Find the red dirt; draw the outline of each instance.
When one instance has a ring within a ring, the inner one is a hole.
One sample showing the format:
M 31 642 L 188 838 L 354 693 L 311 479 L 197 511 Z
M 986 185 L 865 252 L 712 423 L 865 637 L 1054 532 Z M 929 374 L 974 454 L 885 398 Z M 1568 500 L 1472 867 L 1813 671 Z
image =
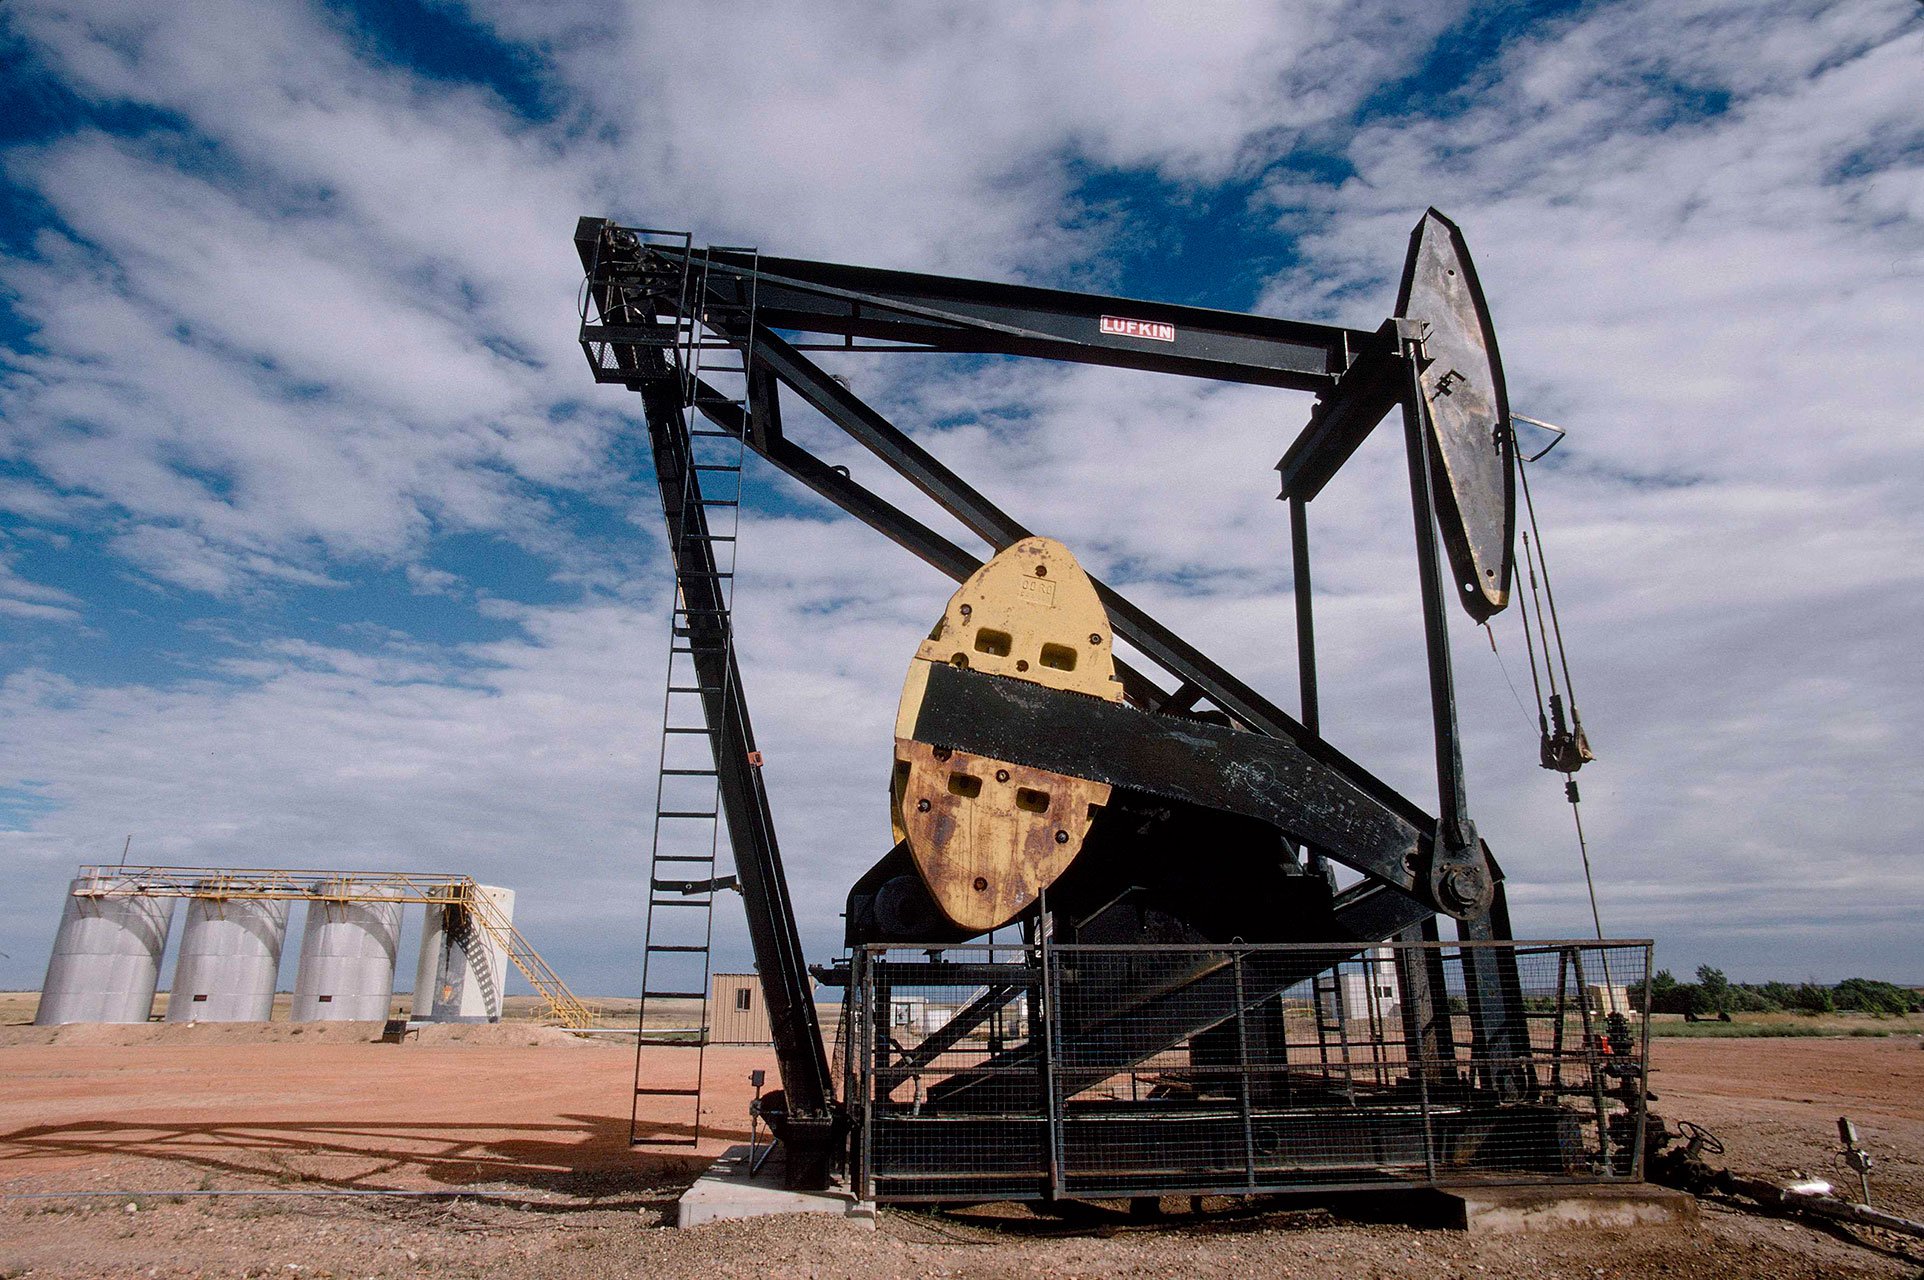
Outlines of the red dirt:
M 857 1232 L 837 1220 L 779 1219 L 674 1232 L 656 1229 L 676 1190 L 708 1154 L 745 1137 L 750 1069 L 774 1066 L 767 1049 L 711 1048 L 704 1154 L 632 1155 L 626 1143 L 633 1049 L 613 1044 L 525 1044 L 529 1029 L 499 1027 L 437 1044 L 388 1045 L 288 1039 L 250 1045 L 239 1032 L 187 1027 L 140 1044 L 31 1043 L 45 1033 L 0 1032 L 0 1192 L 217 1188 L 485 1188 L 526 1198 L 526 1204 L 322 1200 L 148 1199 L 38 1200 L 0 1202 L 0 1276 L 509 1274 L 537 1276 L 946 1274 L 1528 1276 L 1917 1276 L 1924 1252 L 1883 1236 L 1878 1253 L 1808 1228 L 1708 1206 L 1703 1224 L 1689 1231 L 1565 1233 L 1487 1238 L 1340 1223 L 1315 1212 L 1182 1220 L 1150 1232 L 1122 1222 L 992 1229 L 975 1220 L 885 1212 L 879 1232 Z M 1872 1188 L 1880 1206 L 1924 1217 L 1924 1051 L 1906 1039 L 1656 1041 L 1658 1113 L 1707 1124 L 1731 1145 L 1727 1163 L 1750 1173 L 1833 1173 L 1830 1161 L 1836 1115 L 1856 1118 L 1880 1161 Z M 651 1048 L 650 1077 L 661 1085 L 687 1078 L 693 1053 Z M 680 1099 L 649 1099 L 646 1115 L 659 1135 L 686 1132 Z
M 563 1189 L 599 1175 L 633 1173 L 625 1099 L 632 1085 L 633 1047 L 568 1039 L 567 1047 L 529 1046 L 539 1029 L 516 1028 L 521 1045 L 380 1043 L 148 1044 L 134 1046 L 20 1045 L 0 1048 L 9 1086 L 0 1097 L 0 1191 L 77 1183 L 191 1188 L 205 1175 L 247 1174 L 348 1187 L 427 1189 L 500 1182 L 531 1189 Z M 710 1156 L 747 1137 L 748 1070 L 775 1066 L 766 1049 L 714 1048 L 708 1051 L 707 1137 L 700 1150 Z M 690 1130 L 691 1106 L 685 1100 L 650 1098 L 644 1113 L 656 1136 L 680 1136 Z M 672 1049 L 651 1049 L 650 1081 L 665 1086 L 693 1084 L 694 1053 Z M 657 1162 L 664 1173 L 701 1162 L 692 1157 Z M 140 1167 L 157 1159 L 168 1168 Z

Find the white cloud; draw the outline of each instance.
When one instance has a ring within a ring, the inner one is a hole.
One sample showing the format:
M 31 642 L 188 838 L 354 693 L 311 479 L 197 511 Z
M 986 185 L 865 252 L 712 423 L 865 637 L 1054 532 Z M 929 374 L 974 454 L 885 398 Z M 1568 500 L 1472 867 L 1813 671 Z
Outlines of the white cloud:
M 977 4 L 940 13 L 877 3 L 730 6 L 705 12 L 700 22 L 660 6 L 474 4 L 472 8 L 513 39 L 537 42 L 599 119 L 622 131 L 622 163 L 614 179 L 625 219 L 696 228 L 717 242 L 780 236 L 780 252 L 937 270 L 1055 273 L 1099 244 L 1089 212 L 1064 203 L 1074 182 L 1070 166 L 1151 170 L 1173 181 L 1209 183 L 1278 155 L 1302 132 L 1338 120 L 1387 75 L 1408 65 L 1459 6 L 1138 4 L 1064 2 Z
M 1493 301 L 1518 405 L 1578 429 L 1537 477 L 1587 719 L 1603 758 L 1583 779 L 1609 926 L 1648 931 L 1744 975 L 1840 974 L 1847 939 L 1871 969 L 1915 963 L 1909 920 L 1924 894 L 1910 839 L 1923 818 L 1900 749 L 1920 702 L 1907 645 L 1919 628 L 1915 341 L 1924 191 L 1911 83 L 1920 30 L 1906 10 L 1845 3 L 1784 16 L 1739 5 L 1601 4 L 1527 34 L 1436 112 L 1350 122 L 1357 105 L 1419 60 L 1454 9 L 1341 5 L 1168 8 L 1065 3 L 976 6 L 937 18 L 880 5 L 736 8 L 700 21 L 654 6 L 482 6 L 485 19 L 526 48 L 555 118 L 531 123 L 495 97 L 379 65 L 331 19 L 294 7 L 13 6 L 6 16 L 83 96 L 159 112 L 139 135 L 67 134 L 8 164 L 63 224 L 0 274 L 36 335 L 0 383 L 0 447 L 32 474 L 0 495 L 28 519 L 94 534 L 153 582 L 218 598 L 212 616 L 247 620 L 264 586 L 358 582 L 368 565 L 400 569 L 415 608 L 469 599 L 509 640 L 437 647 L 386 624 L 224 646 L 199 681 L 167 687 L 16 671 L 3 688 L 8 784 L 58 806 L 1 835 L 21 890 L 0 913 L 20 981 L 30 980 L 67 868 L 138 829 L 137 857 L 215 863 L 437 863 L 519 887 L 531 935 L 591 987 L 632 985 L 667 621 L 653 495 L 631 488 L 633 398 L 591 384 L 573 345 L 573 218 L 600 212 L 799 255 L 1031 278 L 1100 274 L 1114 226 L 1073 198 L 1081 174 L 1126 168 L 1193 190 L 1258 173 L 1297 143 L 1343 146 L 1357 176 L 1337 187 L 1271 177 L 1267 196 L 1302 255 L 1267 295 L 1273 310 L 1376 326 L 1391 304 L 1406 231 L 1429 202 L 1463 220 Z M 852 380 L 965 476 L 1288 706 L 1294 685 L 1285 521 L 1270 467 L 1308 410 L 1305 397 L 1089 369 L 1001 366 L 947 371 L 908 359 L 847 362 Z M 949 586 L 849 521 L 751 512 L 743 534 L 740 618 L 749 692 L 811 953 L 832 945 L 847 882 L 883 850 L 889 726 L 903 668 Z M 1425 801 L 1430 761 L 1400 444 L 1390 423 L 1314 509 L 1326 722 L 1337 745 Z M 1475 812 L 1508 867 L 1523 931 L 1581 933 L 1587 920 L 1564 808 L 1481 636 L 1457 627 Z M 427 563 L 446 532 L 504 535 L 548 558 L 582 603 L 532 608 Z M 916 495 L 803 411 L 789 429 L 915 511 Z M 572 504 L 641 531 L 615 551 L 571 532 Z M 30 611 L 87 613 L 88 599 L 29 585 L 2 595 Z M 1523 671 L 1509 622 L 1498 631 L 1514 679 Z
M 20 620 L 56 623 L 71 623 L 80 621 L 83 615 L 85 601 L 71 593 L 27 578 L 15 568 L 15 556 L 0 550 L 0 612 Z
M 1923 706 L 1908 649 L 1924 618 L 1916 602 L 1924 537 L 1912 499 L 1923 476 L 1912 389 L 1924 367 L 1915 345 L 1891 339 L 1918 322 L 1924 228 L 1904 196 L 1924 142 L 1911 87 L 1924 36 L 1914 12 L 1863 3 L 1792 15 L 1727 5 L 1602 7 L 1514 45 L 1450 116 L 1378 121 L 1349 147 L 1357 175 L 1337 190 L 1279 181 L 1272 196 L 1310 249 L 1302 268 L 1276 283 L 1269 304 L 1375 322 L 1415 207 L 1434 202 L 1464 223 L 1493 303 L 1516 404 L 1577 428 L 1538 479 L 1591 730 L 1603 758 L 1585 781 L 1609 924 L 1659 930 L 1692 945 L 1751 956 L 1767 925 L 1833 919 L 1831 966 L 1916 965 L 1904 920 L 1924 899 L 1924 878 L 1908 837 L 1924 817 L 1894 750 Z M 1823 968 L 1808 930 L 1778 964 Z M 1550 870 L 1528 839 L 1505 842 L 1532 877 Z M 1727 108 L 1697 116 L 1678 99 L 1727 94 Z M 1517 833 L 1562 844 L 1549 815 Z M 1515 792 L 1499 783 L 1496 813 Z

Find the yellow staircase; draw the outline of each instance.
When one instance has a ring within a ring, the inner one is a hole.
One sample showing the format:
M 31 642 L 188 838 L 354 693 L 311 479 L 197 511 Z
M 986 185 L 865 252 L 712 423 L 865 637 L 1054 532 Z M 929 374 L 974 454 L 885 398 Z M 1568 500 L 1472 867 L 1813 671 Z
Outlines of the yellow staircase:
M 595 1011 L 575 995 L 560 976 L 547 963 L 486 894 L 481 893 L 473 880 L 464 878 L 462 904 L 495 944 L 503 949 L 520 973 L 546 1002 L 552 1019 L 565 1028 L 580 1029 L 592 1026 L 596 1017 Z

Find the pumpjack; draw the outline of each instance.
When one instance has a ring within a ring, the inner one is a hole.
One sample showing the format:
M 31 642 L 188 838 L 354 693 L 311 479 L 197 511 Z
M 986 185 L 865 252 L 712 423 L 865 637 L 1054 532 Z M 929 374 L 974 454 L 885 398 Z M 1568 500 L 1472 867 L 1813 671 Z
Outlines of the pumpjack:
M 909 664 L 894 734 L 889 797 L 894 843 L 848 893 L 845 941 L 855 957 L 968 943 L 1012 924 L 1045 965 L 980 966 L 978 994 L 925 1041 L 918 1069 L 1019 1004 L 1029 1025 L 914 1093 L 914 1117 L 956 1122 L 922 1132 L 924 1166 L 949 1169 L 948 1198 L 1009 1193 L 1011 1183 L 953 1177 L 988 1145 L 1034 1078 L 1049 1077 L 1043 1120 L 1057 1136 L 1042 1194 L 1062 1191 L 1060 1121 L 1095 1084 L 1182 1044 L 1200 1046 L 1299 983 L 1384 943 L 1397 943 L 1397 1006 L 1410 1074 L 1396 1087 L 1423 1091 L 1422 1125 L 1433 1138 L 1441 1095 L 1464 1113 L 1522 1108 L 1552 1149 L 1570 1140 L 1535 1058 L 1500 867 L 1470 818 L 1446 620 L 1455 607 L 1480 624 L 1507 607 L 1514 570 L 1516 442 L 1490 313 L 1459 227 L 1431 209 L 1413 231 L 1393 317 L 1369 331 L 1119 297 L 768 256 L 584 217 L 575 238 L 585 275 L 580 340 L 596 379 L 640 393 L 677 572 L 676 632 L 693 662 L 713 771 L 770 1020 L 782 1086 L 761 1108 L 784 1146 L 791 1185 L 822 1185 L 834 1170 L 875 1156 L 890 1083 L 837 1093 L 794 917 L 729 626 L 729 598 L 700 474 L 700 439 L 734 441 L 961 585 Z M 1301 713 L 1287 713 L 976 491 L 811 357 L 839 352 L 1004 355 L 1108 366 L 1315 393 L 1307 423 L 1277 463 L 1292 541 Z M 1320 736 L 1307 508 L 1373 430 L 1401 408 L 1425 635 L 1438 808 L 1432 815 Z M 979 559 L 783 434 L 783 391 L 811 407 L 988 544 Z M 1245 1065 L 1237 1096 L 1250 1188 L 1257 1185 L 1258 1148 L 1287 1147 L 1315 1099 L 1253 1095 Z M 1048 949 L 1120 948 L 1099 985 L 1065 996 L 1045 957 Z M 844 966 L 816 970 L 848 984 L 851 1005 L 889 986 Z M 893 1053 L 886 1030 L 849 1043 L 856 1058 Z M 1145 1172 L 1135 1189 L 1212 1184 Z M 1438 921 L 1448 918 L 1459 946 L 1444 973 Z M 1161 672 L 1142 670 L 1114 652 L 1119 639 Z M 741 395 L 715 385 L 716 366 L 740 377 Z M 1466 1035 L 1468 1074 L 1447 1066 Z M 1361 877 L 1339 888 L 1337 864 Z

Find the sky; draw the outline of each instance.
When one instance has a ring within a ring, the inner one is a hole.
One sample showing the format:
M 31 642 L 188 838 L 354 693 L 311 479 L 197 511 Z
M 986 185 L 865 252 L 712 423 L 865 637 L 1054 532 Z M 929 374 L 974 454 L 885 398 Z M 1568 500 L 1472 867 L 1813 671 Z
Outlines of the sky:
M 1598 0 L 1592 3 L 866 4 L 179 3 L 16 1 L 0 8 L 0 952 L 0 987 L 37 987 L 75 865 L 111 862 L 449 871 L 516 888 L 524 932 L 580 992 L 636 990 L 672 588 L 637 396 L 594 383 L 577 346 L 576 218 L 590 214 L 779 254 L 1126 294 L 1375 329 L 1391 313 L 1408 230 L 1433 205 L 1462 225 L 1488 294 L 1516 410 L 1570 429 L 1532 474 L 1581 708 L 1598 760 L 1580 776 L 1605 931 L 1657 940 L 1660 966 L 1717 965 L 1739 980 L 1924 979 L 1924 793 L 1906 736 L 1924 716 L 1924 440 L 1916 391 L 1924 372 L 1924 8 L 1914 0 Z M 1305 394 L 1014 360 L 863 356 L 832 367 L 952 468 L 1286 708 L 1296 705 L 1287 522 L 1272 467 L 1312 407 Z M 735 603 L 745 677 L 807 952 L 832 956 L 846 886 L 886 850 L 890 728 L 905 666 L 952 584 L 759 464 L 749 471 Z M 1426 807 L 1434 805 L 1414 558 L 1399 432 L 1380 430 L 1310 510 L 1326 735 Z M 1515 610 L 1484 631 L 1452 622 L 1472 815 L 1504 865 L 1520 936 L 1584 936 L 1590 914 L 1562 779 L 1541 770 Z M 791 407 L 790 433 L 905 506 L 915 497 L 821 421 Z M 719 966 L 748 963 L 738 905 L 717 912 Z

